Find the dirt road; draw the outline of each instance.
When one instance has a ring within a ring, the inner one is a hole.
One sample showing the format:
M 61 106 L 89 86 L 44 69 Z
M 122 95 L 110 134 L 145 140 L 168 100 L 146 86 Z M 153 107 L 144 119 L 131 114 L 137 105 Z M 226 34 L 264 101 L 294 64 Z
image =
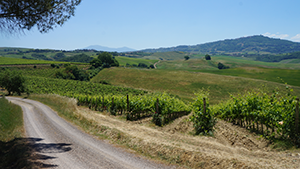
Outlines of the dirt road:
M 43 165 L 42 167 L 69 168 L 131 168 L 129 169 L 138 168 L 173 168 L 169 166 L 164 166 L 126 152 L 120 148 L 116 148 L 104 141 L 98 140 L 89 135 L 84 133 L 58 116 L 54 111 L 47 106 L 38 102 L 31 100 L 11 97 L 7 97 L 7 99 L 16 104 L 21 106 L 24 114 L 24 124 L 27 138 L 34 142 L 34 148 L 39 154 L 39 159 Z

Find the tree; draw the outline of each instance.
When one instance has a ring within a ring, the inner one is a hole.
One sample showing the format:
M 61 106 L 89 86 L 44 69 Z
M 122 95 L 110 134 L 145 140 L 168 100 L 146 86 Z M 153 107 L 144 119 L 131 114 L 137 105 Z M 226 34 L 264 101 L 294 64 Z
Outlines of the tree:
M 119 65 L 118 61 L 112 56 L 113 55 L 107 52 L 103 52 L 99 54 L 97 59 L 93 59 L 90 63 L 93 67 L 98 68 L 96 67 L 102 66 L 104 68 L 115 67 L 113 66 L 118 67 Z
M 185 60 L 188 60 L 190 57 L 186 55 L 185 57 L 184 55 Z
M 66 79 L 78 80 L 83 81 L 89 81 L 90 79 L 90 77 L 87 71 L 83 70 L 80 70 L 77 66 L 73 65 L 69 65 L 71 66 L 67 66 L 64 70 L 59 70 L 55 73 L 55 77 L 57 78 Z
M 211 56 L 207 54 L 205 56 L 206 61 L 207 60 L 211 60 Z
M 0 31 L 8 31 L 9 33 L 13 33 L 25 30 L 29 30 L 36 26 L 41 33 L 45 33 L 52 29 L 58 25 L 62 26 L 71 16 L 74 16 L 75 7 L 81 3 L 81 0 L 0 0 Z
M 11 71 L 7 70 L 0 74 L 0 86 L 4 87 L 8 92 L 8 95 L 11 95 L 13 93 L 17 93 L 19 95 L 24 92 L 26 91 L 25 80 L 25 79 L 22 75 L 22 74 L 15 72 L 17 71 Z

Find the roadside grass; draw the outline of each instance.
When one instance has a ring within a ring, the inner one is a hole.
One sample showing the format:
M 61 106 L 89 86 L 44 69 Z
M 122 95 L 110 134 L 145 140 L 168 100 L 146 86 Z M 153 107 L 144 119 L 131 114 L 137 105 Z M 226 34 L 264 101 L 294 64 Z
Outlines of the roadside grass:
M 151 91 L 166 92 L 176 95 L 186 101 L 193 101 L 194 93 L 201 89 L 209 90 L 210 96 L 209 94 L 210 104 L 216 104 L 226 100 L 230 97 L 230 94 L 236 95 L 255 89 L 261 88 L 266 85 L 269 88 L 270 92 L 277 87 L 281 90 L 285 90 L 286 85 L 278 83 L 260 80 L 239 77 L 219 75 L 208 73 L 194 72 L 174 70 L 142 70 L 136 69 L 116 68 L 111 69 L 105 69 L 101 71 L 98 75 L 94 77 L 91 81 L 96 83 L 102 80 L 107 81 L 113 85 L 147 90 Z M 300 87 L 292 86 L 295 95 L 300 96 Z
M 9 102 L 8 100 L 1 96 L 0 101 L 0 168 L 31 168 L 32 166 L 28 159 L 31 153 L 30 149 L 28 145 L 26 139 L 21 138 L 24 132 L 23 125 L 23 115 L 22 110 L 19 106 Z
M 8 141 L 13 139 L 16 137 L 21 137 L 23 132 L 23 116 L 22 112 L 21 107 L 9 102 L 8 100 L 3 97 L 1 97 L 0 100 L 0 132 L 1 130 L 0 136 L 0 140 L 3 141 Z
M 157 60 L 153 60 L 140 58 L 133 58 L 120 56 L 116 56 L 118 57 L 115 57 L 119 63 L 121 67 L 122 66 L 126 66 L 127 63 L 131 65 L 135 64 L 138 65 L 139 63 L 143 63 L 149 66 L 150 65 L 155 63 L 159 60 L 155 59 Z

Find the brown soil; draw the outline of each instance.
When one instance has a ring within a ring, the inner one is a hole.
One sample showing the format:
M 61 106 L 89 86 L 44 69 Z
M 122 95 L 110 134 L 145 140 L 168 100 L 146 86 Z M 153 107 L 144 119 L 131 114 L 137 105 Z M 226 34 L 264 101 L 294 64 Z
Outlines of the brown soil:
M 214 137 L 192 136 L 193 128 L 192 123 L 188 121 L 188 116 L 183 117 L 176 120 L 172 123 L 163 127 L 157 127 L 151 123 L 151 118 L 140 120 L 142 121 L 130 122 L 124 120 L 124 119 L 93 111 L 86 108 L 78 107 L 78 117 L 84 117 L 100 127 L 104 126 L 122 133 L 126 138 L 117 134 L 115 132 L 107 133 L 110 137 L 118 139 L 121 142 L 126 142 L 126 145 L 136 151 L 149 156 L 165 160 L 169 162 L 186 166 L 193 168 L 299 168 L 300 164 L 300 151 L 288 152 L 278 152 L 271 150 L 268 141 L 256 135 L 241 127 L 222 121 L 218 121 L 215 132 Z

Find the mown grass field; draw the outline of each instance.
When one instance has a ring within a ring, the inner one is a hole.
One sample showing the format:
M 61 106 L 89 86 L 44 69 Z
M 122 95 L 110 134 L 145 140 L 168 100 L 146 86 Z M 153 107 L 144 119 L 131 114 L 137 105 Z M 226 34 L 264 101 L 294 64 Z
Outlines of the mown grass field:
M 138 58 L 132 58 L 120 56 L 116 56 L 118 57 L 115 57 L 119 63 L 121 67 L 122 66 L 126 66 L 127 63 L 131 65 L 135 64 L 138 65 L 139 63 L 143 63 L 149 66 L 150 65 L 155 63 L 159 60 L 153 60 Z
M 263 88 L 263 85 L 267 86 L 270 91 L 277 87 L 281 90 L 285 90 L 285 85 L 277 83 L 240 77 L 219 75 L 208 73 L 194 72 L 175 70 L 151 70 L 119 68 L 111 68 L 102 70 L 98 75 L 94 77 L 91 81 L 96 83 L 101 80 L 105 80 L 114 85 L 126 87 L 138 88 L 153 91 L 167 92 L 178 96 L 183 99 L 187 101 L 192 101 L 194 97 L 194 93 L 203 88 L 207 90 L 208 88 L 210 91 L 210 103 L 215 104 L 224 101 L 230 97 L 230 93 L 236 95 L 250 90 L 259 88 Z M 300 87 L 294 87 L 294 91 L 296 95 L 300 96 Z

